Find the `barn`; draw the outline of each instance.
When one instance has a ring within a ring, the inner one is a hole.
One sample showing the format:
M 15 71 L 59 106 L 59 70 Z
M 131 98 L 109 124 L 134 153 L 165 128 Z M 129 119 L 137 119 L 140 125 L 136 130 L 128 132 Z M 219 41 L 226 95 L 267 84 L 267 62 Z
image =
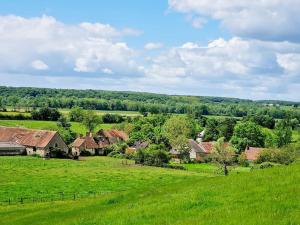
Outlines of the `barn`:
M 39 155 L 42 157 L 56 156 L 55 155 L 56 152 L 61 152 L 67 155 L 68 151 L 68 147 L 63 140 L 57 131 L 39 130 L 28 129 L 24 128 L 12 127 L 6 127 L 0 126 L 0 143 L 2 143 L 2 152 L 6 152 L 6 154 L 20 151 L 21 147 L 25 148 L 26 154 L 29 155 Z

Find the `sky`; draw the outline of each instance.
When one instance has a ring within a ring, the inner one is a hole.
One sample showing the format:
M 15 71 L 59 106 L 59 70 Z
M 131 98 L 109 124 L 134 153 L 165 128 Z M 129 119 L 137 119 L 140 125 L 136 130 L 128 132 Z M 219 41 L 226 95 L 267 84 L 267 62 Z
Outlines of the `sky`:
M 244 0 L 214 0 L 213 5 L 211 0 L 113 0 L 107 1 L 97 0 L 1 0 L 0 5 L 0 85 L 84 89 L 124 90 L 186 95 L 237 97 L 251 99 L 275 99 L 300 101 L 300 24 L 300 0 L 258 0 L 254 1 Z

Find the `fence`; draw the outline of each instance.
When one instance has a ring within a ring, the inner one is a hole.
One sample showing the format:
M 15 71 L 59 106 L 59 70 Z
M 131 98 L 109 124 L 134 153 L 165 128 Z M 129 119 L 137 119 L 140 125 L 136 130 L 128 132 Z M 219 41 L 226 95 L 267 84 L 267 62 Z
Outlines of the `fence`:
M 86 192 L 76 193 L 77 192 L 71 193 L 67 193 L 63 192 L 47 194 L 48 193 L 37 194 L 34 196 L 30 196 L 22 195 L 17 197 L 13 197 L 4 199 L 0 199 L 0 205 L 5 205 L 3 206 L 10 205 L 22 204 L 31 203 L 45 202 L 58 201 L 68 201 L 72 200 L 75 201 L 80 199 L 89 198 L 95 198 L 99 196 L 103 196 L 105 194 L 110 193 L 112 192 L 104 192 L 88 191 L 90 192 Z

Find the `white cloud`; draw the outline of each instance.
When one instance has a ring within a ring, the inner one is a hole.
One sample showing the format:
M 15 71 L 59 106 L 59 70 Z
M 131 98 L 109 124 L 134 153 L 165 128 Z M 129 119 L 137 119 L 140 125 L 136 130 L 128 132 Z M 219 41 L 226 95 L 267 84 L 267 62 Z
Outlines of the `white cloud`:
M 107 24 L 93 23 L 83 23 L 71 25 L 60 22 L 53 17 L 45 16 L 28 19 L 12 15 L 10 16 L 0 16 L 0 72 L 14 72 L 27 73 L 33 70 L 45 70 L 49 68 L 52 69 L 46 72 L 54 74 L 58 73 L 68 75 L 77 72 L 102 73 L 107 68 L 114 68 L 116 73 L 125 74 L 135 73 L 137 69 L 134 62 L 136 54 L 134 50 L 128 47 L 127 44 L 118 40 L 125 35 L 135 35 L 133 30 L 127 29 L 119 30 Z M 35 59 L 44 59 L 42 61 Z
M 159 49 L 163 47 L 163 44 L 161 43 L 154 43 L 150 42 L 150 43 L 145 44 L 144 48 L 148 50 L 150 50 Z
M 146 75 L 146 79 L 148 83 L 154 83 L 157 85 L 171 90 L 201 93 L 203 95 L 222 95 L 249 98 L 283 98 L 293 93 L 293 99 L 298 99 L 300 95 L 291 84 L 300 86 L 300 44 L 295 44 L 287 42 L 270 42 L 255 40 L 248 40 L 235 37 L 228 40 L 218 39 L 211 42 L 205 46 L 201 46 L 196 43 L 186 43 L 181 46 L 172 48 L 160 55 L 152 59 L 152 65 L 145 71 Z M 291 99 L 291 95 L 287 98 Z
M 138 55 L 137 51 L 129 47 L 121 38 L 125 35 L 136 35 L 129 29 L 118 29 L 106 24 L 94 23 L 66 24 L 58 21 L 52 17 L 46 16 L 28 19 L 15 16 L 0 17 L 0 79 L 2 85 L 33 86 L 63 87 L 72 88 L 89 88 L 123 90 L 145 91 L 181 94 L 206 95 L 217 95 L 248 98 L 299 99 L 300 77 L 300 44 L 286 41 L 279 42 L 258 40 L 238 37 L 234 37 L 228 40 L 221 38 L 212 41 L 205 45 L 194 42 L 187 42 L 178 47 L 164 48 L 159 51 L 150 52 L 146 51 L 145 55 Z M 151 50 L 164 47 L 159 43 L 148 43 L 144 47 Z
M 300 29 L 298 29 L 300 22 L 300 16 L 299 12 L 300 4 L 300 0 L 256 0 L 252 1 L 248 0 L 213 0 L 215 1 L 207 0 L 169 0 L 169 6 L 173 9 L 191 16 L 195 15 L 200 18 L 198 23 L 196 22 L 196 26 L 201 27 L 205 18 L 212 18 L 221 21 L 222 25 L 230 30 L 234 35 L 266 40 L 279 40 L 300 41 Z M 196 21 L 191 20 L 194 26 Z
M 47 64 L 46 64 L 41 60 L 36 60 L 32 62 L 31 65 L 34 69 L 39 70 L 48 70 L 49 68 Z

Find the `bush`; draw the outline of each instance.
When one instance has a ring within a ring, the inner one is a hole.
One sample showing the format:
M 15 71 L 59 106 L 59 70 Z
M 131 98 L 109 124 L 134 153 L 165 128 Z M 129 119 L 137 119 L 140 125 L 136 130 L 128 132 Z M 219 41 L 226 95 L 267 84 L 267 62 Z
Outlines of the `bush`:
M 185 170 L 187 169 L 183 166 L 177 165 L 164 164 L 163 163 L 161 167 L 166 168 L 174 169 L 181 170 Z
M 28 120 L 32 118 L 31 116 L 27 116 L 20 113 L 18 114 L 11 114 L 13 115 L 5 114 L 0 114 L 0 119 L 11 120 Z
M 30 114 L 32 115 L 32 119 L 36 120 L 53 121 L 58 121 L 58 120 L 61 116 L 60 112 L 56 109 L 51 108 L 47 107 L 43 108 L 42 108 L 37 111 L 34 111 Z
M 296 157 L 296 152 L 291 149 L 264 149 L 259 155 L 256 161 L 254 162 L 258 164 L 266 162 L 270 162 L 288 165 L 289 164 L 295 161 Z
M 103 115 L 102 118 L 103 123 L 121 123 L 125 121 L 124 117 L 118 114 L 108 114 L 110 113 Z
M 141 164 L 151 166 L 156 166 L 160 167 L 164 164 L 166 164 L 169 162 L 170 158 L 169 154 L 165 151 L 161 150 L 146 150 L 140 149 L 139 152 L 138 150 L 134 156 L 134 159 L 137 164 Z
M 279 164 L 277 164 L 270 162 L 263 162 L 265 163 L 261 163 L 259 166 L 259 169 L 262 169 L 271 168 L 278 165 Z
M 244 151 L 241 155 L 240 154 L 238 158 L 238 162 L 241 166 L 248 167 L 249 165 L 249 160 L 248 162 L 247 157 Z

